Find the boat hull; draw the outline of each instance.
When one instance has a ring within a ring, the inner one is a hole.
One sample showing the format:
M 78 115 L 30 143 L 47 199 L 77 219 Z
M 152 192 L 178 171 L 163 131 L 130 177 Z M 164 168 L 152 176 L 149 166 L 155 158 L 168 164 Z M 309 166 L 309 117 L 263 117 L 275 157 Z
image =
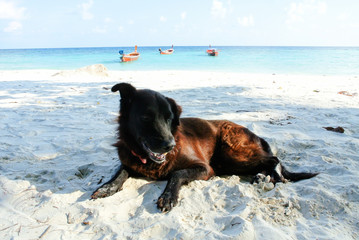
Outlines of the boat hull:
M 121 56 L 121 61 L 124 62 L 128 62 L 138 60 L 138 59 L 140 55 L 140 54 L 136 52 L 136 53 L 125 54 Z
M 160 54 L 165 55 L 169 55 L 173 53 L 175 51 L 172 49 L 167 49 L 169 50 L 161 51 Z

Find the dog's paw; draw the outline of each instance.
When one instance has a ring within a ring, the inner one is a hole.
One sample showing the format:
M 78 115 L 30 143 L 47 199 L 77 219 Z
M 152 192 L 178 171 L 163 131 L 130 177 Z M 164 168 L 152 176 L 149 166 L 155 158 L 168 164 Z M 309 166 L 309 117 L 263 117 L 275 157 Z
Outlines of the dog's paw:
M 101 188 L 97 189 L 91 196 L 91 199 L 104 198 L 108 196 L 109 196 L 109 195 L 106 189 Z
M 259 173 L 255 176 L 254 176 L 251 182 L 252 184 L 254 183 L 258 183 L 258 184 L 262 182 L 265 182 L 266 177 L 267 176 L 261 173 Z
M 93 199 L 104 198 L 112 195 L 121 190 L 111 184 L 105 184 L 105 185 L 99 188 L 91 195 L 91 199 Z
M 267 176 L 261 173 L 258 173 L 253 179 L 252 183 L 256 185 L 259 189 L 261 189 L 265 191 L 269 191 L 273 189 L 275 186 L 274 178 L 268 175 Z
M 157 206 L 162 212 L 166 212 L 170 211 L 173 207 L 177 205 L 178 201 L 178 197 L 176 196 L 172 196 L 172 194 L 167 193 L 163 193 L 159 198 L 157 202 Z

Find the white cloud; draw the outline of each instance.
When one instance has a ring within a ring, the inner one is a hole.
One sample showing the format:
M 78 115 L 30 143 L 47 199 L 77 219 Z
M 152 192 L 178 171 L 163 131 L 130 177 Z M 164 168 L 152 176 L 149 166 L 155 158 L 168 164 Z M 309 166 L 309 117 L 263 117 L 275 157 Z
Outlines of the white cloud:
M 158 29 L 156 28 L 150 28 L 148 29 L 149 33 L 154 34 L 158 33 Z
M 24 13 L 26 9 L 27 8 L 21 7 L 17 7 L 13 2 L 5 1 L 0 0 L 0 19 L 19 20 L 24 18 Z
M 93 19 L 93 14 L 89 11 L 93 5 L 93 0 L 89 0 L 88 2 L 83 3 L 79 5 L 81 11 L 82 19 L 86 20 L 90 20 Z
M 223 2 L 222 2 L 219 0 L 213 0 L 212 5 L 211 12 L 212 16 L 217 17 L 223 18 L 225 17 L 227 13 L 227 9 L 224 6 Z
M 339 21 L 348 21 L 350 19 L 350 15 L 347 13 L 342 13 L 338 15 L 336 19 Z
M 161 16 L 160 19 L 161 22 L 166 22 L 167 20 L 167 18 L 163 16 Z
M 238 17 L 237 20 L 239 24 L 240 25 L 244 27 L 246 27 L 253 26 L 254 24 L 254 20 L 252 15 L 248 15 L 250 16 L 240 17 Z
M 181 18 L 182 20 L 186 19 L 187 15 L 187 13 L 186 12 L 182 12 L 181 14 Z
M 327 11 L 327 6 L 326 2 L 322 1 L 314 0 L 304 0 L 300 2 L 292 2 L 290 6 L 287 10 L 287 19 L 286 24 L 291 25 L 297 23 L 301 23 L 305 21 L 305 19 L 309 17 L 310 16 L 315 16 L 325 14 Z
M 348 32 L 353 32 L 351 33 L 358 32 L 359 28 L 359 22 L 357 21 L 355 21 L 355 17 L 353 17 L 353 15 L 349 13 L 340 13 L 340 14 L 336 16 L 336 22 L 338 26 L 342 29 L 347 29 Z
M 108 17 L 106 17 L 104 21 L 105 23 L 109 23 L 112 22 L 112 19 Z
M 107 33 L 107 29 L 106 26 L 101 28 L 102 27 L 98 27 L 98 26 L 94 28 L 93 31 L 93 32 L 97 33 L 101 33 L 102 34 Z
M 10 22 L 8 26 L 4 29 L 4 32 L 17 32 L 22 29 L 22 25 L 21 23 L 16 21 L 11 21 L 13 22 Z
M 118 29 L 119 32 L 123 32 L 124 31 L 124 27 L 123 26 L 119 26 Z

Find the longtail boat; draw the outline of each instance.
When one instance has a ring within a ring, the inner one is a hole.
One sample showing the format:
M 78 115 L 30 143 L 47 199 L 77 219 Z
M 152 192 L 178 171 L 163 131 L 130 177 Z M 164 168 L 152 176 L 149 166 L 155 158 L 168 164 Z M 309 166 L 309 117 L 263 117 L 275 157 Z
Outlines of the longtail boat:
M 209 47 L 206 51 L 206 53 L 210 56 L 218 56 L 219 51 L 216 49 L 211 47 L 211 45 L 209 45 Z
M 208 55 L 211 56 L 218 56 L 218 52 L 219 54 L 218 50 L 214 49 L 209 49 L 211 50 L 207 50 Z
M 159 50 L 160 54 L 163 54 L 168 55 L 173 53 L 174 52 L 173 45 L 171 45 L 173 46 L 169 49 L 162 51 L 160 47 Z
M 135 51 L 128 54 L 124 54 L 123 50 L 120 50 L 119 53 L 121 55 L 120 59 L 121 57 L 121 62 L 127 62 L 134 61 L 138 59 L 140 55 L 141 54 L 137 52 L 137 44 L 135 47 Z

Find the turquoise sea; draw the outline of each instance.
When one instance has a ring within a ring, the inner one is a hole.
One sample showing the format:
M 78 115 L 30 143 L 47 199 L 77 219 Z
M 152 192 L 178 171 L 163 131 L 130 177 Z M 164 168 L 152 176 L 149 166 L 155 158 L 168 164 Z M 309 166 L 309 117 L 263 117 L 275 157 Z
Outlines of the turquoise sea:
M 288 74 L 342 75 L 359 75 L 359 47 L 267 47 L 213 46 L 220 50 L 219 56 L 215 57 L 208 56 L 205 52 L 208 46 L 174 46 L 175 52 L 171 55 L 159 55 L 158 48 L 166 49 L 171 46 L 141 47 L 139 45 L 138 50 L 141 54 L 140 59 L 134 62 L 126 63 L 120 63 L 118 51 L 123 49 L 125 53 L 133 52 L 134 47 L 113 47 L 91 48 L 62 48 L 40 49 L 0 49 L 0 70 L 45 69 L 74 69 L 94 64 L 103 64 L 110 70 L 203 70 L 237 72 L 249 73 Z

